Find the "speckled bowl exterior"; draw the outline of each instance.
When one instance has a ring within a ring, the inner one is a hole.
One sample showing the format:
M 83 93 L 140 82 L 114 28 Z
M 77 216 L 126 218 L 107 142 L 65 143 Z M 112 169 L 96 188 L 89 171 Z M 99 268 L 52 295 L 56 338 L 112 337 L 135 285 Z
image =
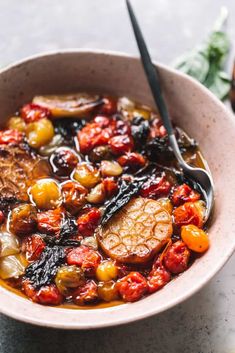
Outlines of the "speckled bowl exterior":
M 181 302 L 192 295 L 210 280 L 226 262 L 235 248 L 235 219 L 234 215 L 235 201 L 235 144 L 235 119 L 222 103 L 201 85 L 188 77 L 157 63 L 164 92 L 170 112 L 175 122 L 198 141 L 212 173 L 215 185 L 215 208 L 209 232 L 211 244 L 210 249 L 185 272 L 172 281 L 163 289 L 137 302 L 114 307 L 92 310 L 74 310 L 41 306 L 0 287 L 0 308 L 2 313 L 23 321 L 38 325 L 68 329 L 86 329 L 103 327 L 122 324 L 150 316 L 164 311 Z M 120 96 L 128 96 L 140 102 L 145 103 L 154 107 L 153 101 L 139 59 L 122 54 L 93 51 L 70 50 L 62 52 L 42 55 L 27 59 L 0 72 L 0 118 L 1 124 L 23 104 L 31 100 L 34 95 L 86 91 L 105 93 Z

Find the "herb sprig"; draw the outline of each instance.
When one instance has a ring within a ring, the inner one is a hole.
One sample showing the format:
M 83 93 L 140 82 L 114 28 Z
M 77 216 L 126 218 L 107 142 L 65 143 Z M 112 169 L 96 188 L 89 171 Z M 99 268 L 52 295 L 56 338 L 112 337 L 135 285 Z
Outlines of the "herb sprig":
M 223 66 L 226 58 L 229 52 L 230 43 L 229 42 L 229 38 L 227 34 L 223 29 L 227 20 L 228 12 L 226 8 L 222 6 L 220 15 L 216 22 L 213 30 L 205 42 L 198 46 L 190 52 L 182 56 L 175 62 L 174 66 L 183 72 L 195 78 L 215 94 L 218 98 L 222 100 L 226 98 L 229 92 L 231 84 L 230 78 L 224 70 L 223 72 Z

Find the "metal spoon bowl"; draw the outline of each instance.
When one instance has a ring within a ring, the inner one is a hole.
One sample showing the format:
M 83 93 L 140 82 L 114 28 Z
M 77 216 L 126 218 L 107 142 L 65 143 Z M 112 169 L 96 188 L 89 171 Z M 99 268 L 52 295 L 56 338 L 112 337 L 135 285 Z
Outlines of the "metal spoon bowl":
M 191 166 L 185 162 L 180 151 L 177 140 L 175 136 L 173 128 L 169 114 L 165 101 L 163 97 L 157 68 L 153 64 L 150 56 L 144 39 L 132 7 L 129 0 L 126 0 L 126 2 L 131 21 L 137 44 L 139 49 L 144 70 L 152 93 L 153 97 L 162 119 L 164 126 L 167 131 L 170 145 L 179 164 L 185 176 L 192 181 L 197 184 L 201 191 L 205 199 L 206 203 L 206 213 L 204 217 L 204 223 L 207 221 L 212 211 L 213 206 L 214 202 L 214 187 L 212 178 L 209 172 L 205 170 L 200 168 L 196 168 Z

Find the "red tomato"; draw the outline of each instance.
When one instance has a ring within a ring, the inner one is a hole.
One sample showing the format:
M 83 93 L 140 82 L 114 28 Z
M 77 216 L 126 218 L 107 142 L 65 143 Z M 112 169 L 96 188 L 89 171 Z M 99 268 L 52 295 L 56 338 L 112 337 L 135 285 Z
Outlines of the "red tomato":
M 131 168 L 132 169 L 140 168 L 145 166 L 146 162 L 146 160 L 141 154 L 134 152 L 128 152 L 124 155 L 119 157 L 117 161 L 121 166 L 126 167 L 126 166 Z
M 63 218 L 63 212 L 58 208 L 59 209 L 45 211 L 37 214 L 38 224 L 38 230 L 45 233 L 50 234 L 54 234 L 58 236 L 60 231 Z
M 131 272 L 131 273 L 121 279 L 117 282 L 117 289 L 123 300 L 127 302 L 133 302 L 139 300 L 146 292 L 148 288 L 147 282 L 145 278 L 138 272 Z
M 108 198 L 111 197 L 117 193 L 118 189 L 118 185 L 116 181 L 115 181 L 113 177 L 108 177 L 104 179 L 103 182 L 104 187 L 106 195 Z
M 73 300 L 74 303 L 78 305 L 82 305 L 90 303 L 96 301 L 98 298 L 98 287 L 96 283 L 92 280 L 88 280 L 84 285 L 78 288 L 74 291 L 72 296 Z
M 57 285 L 51 284 L 50 285 L 44 286 L 39 289 L 36 294 L 36 296 L 35 298 L 38 303 L 46 305 L 58 305 L 62 303 L 63 297 L 56 286 Z
M 0 211 L 0 224 L 2 224 L 4 222 L 5 218 L 5 217 L 2 211 Z
M 101 128 L 105 128 L 105 127 L 109 126 L 111 119 L 106 116 L 101 115 L 97 115 L 94 119 L 94 122 L 98 124 Z
M 99 223 L 101 217 L 101 213 L 98 208 L 92 207 L 94 208 L 88 208 L 82 215 L 78 217 L 77 221 L 78 229 L 79 233 L 83 236 L 92 236 Z
M 78 246 L 80 247 L 73 248 L 67 255 L 67 261 L 68 265 L 74 265 L 79 266 L 81 267 L 84 260 L 88 253 L 89 253 L 90 249 L 89 247 L 83 246 Z
M 75 265 L 81 267 L 87 275 L 94 275 L 97 268 L 101 260 L 101 257 L 98 252 L 88 247 L 84 246 L 80 246 L 73 249 L 67 254 L 67 261 L 68 265 Z
M 33 286 L 28 279 L 27 279 L 22 282 L 22 289 L 24 293 L 25 293 L 28 298 L 33 299 L 31 300 L 35 302 L 37 301 L 36 298 L 37 291 L 36 290 Z
M 33 261 L 37 260 L 40 256 L 46 245 L 41 236 L 36 234 L 31 236 L 30 236 L 23 240 L 22 249 L 26 254 L 26 259 L 29 261 Z
M 44 107 L 42 107 L 36 104 L 30 103 L 32 104 L 27 104 L 22 107 L 21 112 L 21 116 L 27 124 L 28 123 L 29 123 L 37 121 L 43 118 L 47 118 L 51 115 L 50 110 Z
M 194 190 L 189 186 L 187 184 L 183 184 L 177 187 L 176 187 L 172 195 L 172 201 L 175 206 L 178 206 L 186 202 L 192 201 L 193 202 L 198 201 L 200 198 L 200 194 Z
M 0 144 L 19 144 L 23 139 L 23 134 L 17 130 L 9 129 L 7 130 L 0 131 Z
M 27 297 L 31 299 L 34 302 L 46 305 L 58 305 L 62 303 L 63 297 L 57 288 L 54 284 L 47 285 L 42 287 L 38 290 L 36 290 L 30 282 L 29 280 L 25 280 L 22 284 L 22 288 Z
M 103 100 L 104 104 L 102 105 L 100 109 L 100 113 L 106 114 L 108 115 L 115 114 L 117 110 L 117 100 L 113 98 L 108 97 L 104 97 Z
M 151 293 L 155 292 L 162 288 L 164 286 L 169 282 L 171 278 L 170 274 L 167 270 L 161 263 L 158 258 L 158 260 L 154 263 L 152 270 L 149 275 L 147 279 L 148 285 L 148 291 Z
M 129 152 L 133 149 L 134 145 L 133 138 L 130 136 L 126 134 L 124 135 L 118 135 L 113 137 L 109 139 L 108 144 L 110 145 L 111 149 L 111 150 L 114 154 L 119 155 L 124 153 Z
M 160 138 L 166 136 L 167 134 L 167 132 L 164 126 L 163 126 L 162 122 L 159 118 L 155 118 L 150 129 L 150 137 L 152 138 L 156 138 L 156 137 Z
M 94 123 L 87 124 L 83 129 L 78 132 L 78 139 L 80 147 L 80 151 L 84 154 L 86 154 L 90 152 L 94 147 L 107 144 L 111 136 L 113 136 L 113 128 L 111 127 L 102 128 L 98 123 L 92 122 Z
M 178 227 L 185 225 L 191 224 L 195 225 L 200 228 L 203 226 L 203 215 L 202 215 L 197 207 L 194 202 L 187 202 L 182 205 L 176 208 L 173 212 L 174 219 L 175 223 Z
M 190 256 L 190 251 L 187 247 L 183 241 L 178 241 L 174 243 L 167 249 L 167 251 L 164 255 L 163 259 L 166 269 L 175 274 L 181 273 L 187 269 Z
M 145 183 L 142 187 L 140 191 L 140 195 L 143 197 L 149 198 L 153 198 L 153 199 L 168 195 L 171 189 L 171 184 L 166 180 L 165 176 L 161 176 L 163 177 L 153 178 L 152 178 Z

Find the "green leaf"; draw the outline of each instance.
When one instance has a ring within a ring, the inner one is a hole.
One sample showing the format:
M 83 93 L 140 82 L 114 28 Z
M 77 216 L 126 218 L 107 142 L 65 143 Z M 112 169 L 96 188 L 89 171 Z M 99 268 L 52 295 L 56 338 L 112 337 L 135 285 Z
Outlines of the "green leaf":
M 208 74 L 209 70 L 209 63 L 207 58 L 202 51 L 198 50 L 194 50 L 194 51 L 190 53 L 179 58 L 177 62 L 175 63 L 175 67 L 181 71 L 193 77 L 199 81 L 203 83 Z
M 223 64 L 228 54 L 230 45 L 228 36 L 222 29 L 226 21 L 228 13 L 226 8 L 222 8 L 219 18 L 216 22 L 215 29 L 209 36 L 207 40 L 199 47 L 197 47 L 191 52 L 183 56 L 177 60 L 174 66 L 183 72 L 193 77 L 210 89 L 218 98 L 223 99 L 227 96 L 230 88 L 231 82 L 228 76 L 223 70 Z
M 222 64 L 224 59 L 228 53 L 229 51 L 229 47 L 230 45 L 228 35 L 224 32 L 212 32 L 207 43 L 207 54 L 209 61 L 216 61 L 218 65 L 218 66 Z
M 210 82 L 205 82 L 205 86 L 221 100 L 223 100 L 227 97 L 231 87 L 231 81 L 228 75 L 223 71 L 219 71 L 215 76 L 214 74 L 213 80 L 209 83 Z

